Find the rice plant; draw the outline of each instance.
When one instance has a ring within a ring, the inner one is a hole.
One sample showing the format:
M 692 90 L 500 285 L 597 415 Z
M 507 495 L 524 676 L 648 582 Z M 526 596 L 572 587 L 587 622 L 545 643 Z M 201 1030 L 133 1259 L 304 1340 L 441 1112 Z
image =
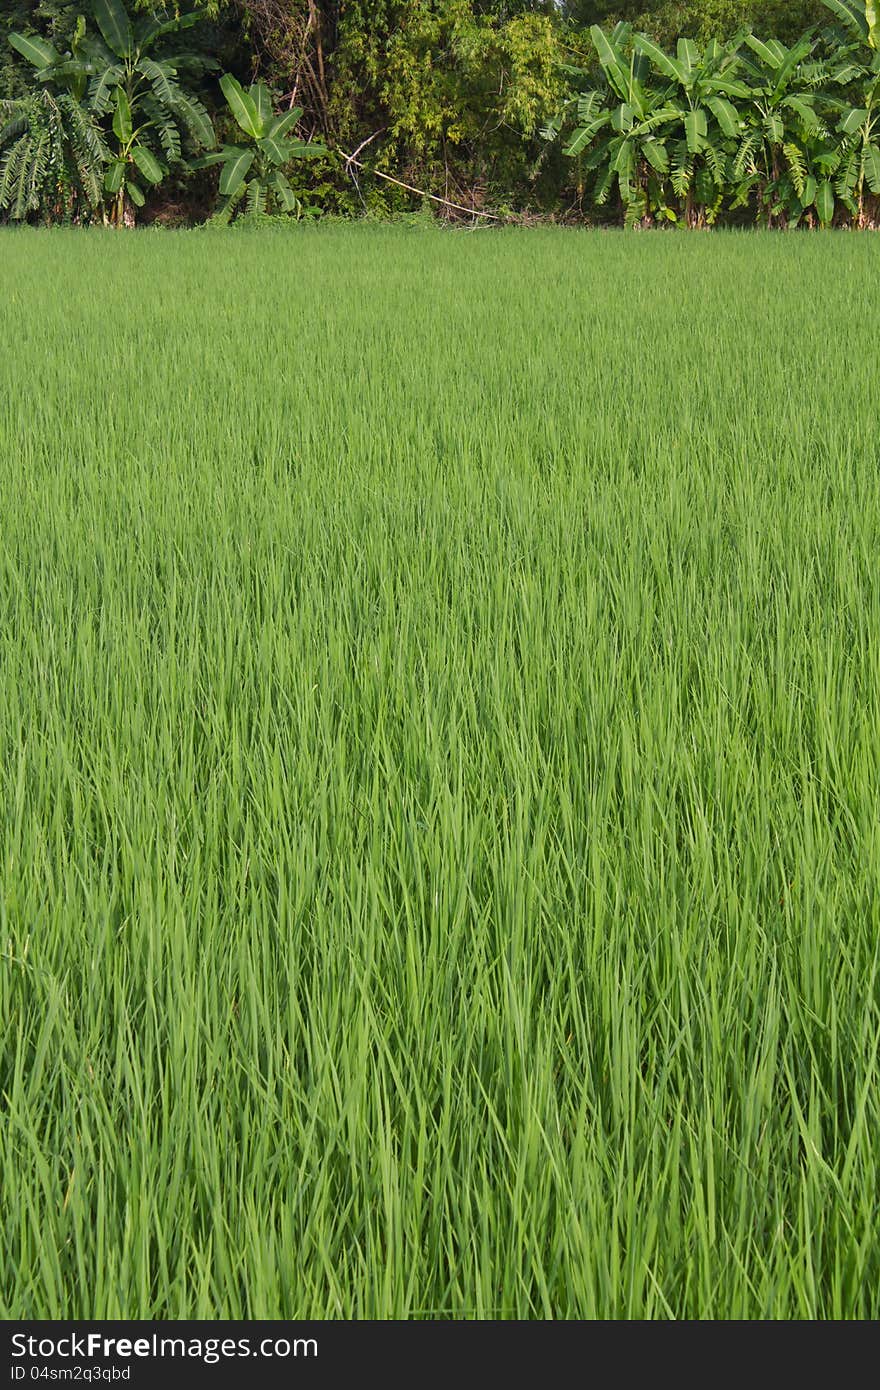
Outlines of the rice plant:
M 854 349 L 880 320 L 880 253 L 873 237 L 653 236 L 545 230 L 466 234 L 331 226 L 279 232 L 2 232 L 0 240 L 0 446 L 0 1313 L 7 1317 L 851 1318 L 880 1315 L 878 1042 L 880 1037 L 880 423 L 877 352 Z

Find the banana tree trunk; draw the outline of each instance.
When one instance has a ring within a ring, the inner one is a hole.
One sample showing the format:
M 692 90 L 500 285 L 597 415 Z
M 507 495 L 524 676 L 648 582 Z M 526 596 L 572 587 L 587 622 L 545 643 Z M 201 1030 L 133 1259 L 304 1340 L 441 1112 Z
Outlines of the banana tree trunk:
M 859 230 L 880 230 L 880 196 L 866 195 L 861 191 L 858 204 L 859 212 L 857 224 Z
M 126 195 L 124 184 L 116 195 L 111 216 L 112 225 L 118 229 L 132 229 L 135 225 L 135 218 L 133 205 Z
M 692 230 L 703 230 L 707 227 L 705 206 L 696 202 L 690 187 L 687 192 L 685 211 L 686 226 Z

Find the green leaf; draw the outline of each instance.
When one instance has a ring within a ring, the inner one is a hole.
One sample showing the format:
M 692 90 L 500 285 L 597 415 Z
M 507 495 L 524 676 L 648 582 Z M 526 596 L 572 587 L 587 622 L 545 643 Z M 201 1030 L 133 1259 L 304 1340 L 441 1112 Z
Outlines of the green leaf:
M 696 108 L 695 110 L 689 111 L 685 118 L 684 125 L 688 151 L 693 154 L 700 152 L 705 146 L 708 127 L 706 113 L 703 108 Z
M 117 137 L 124 145 L 131 137 L 133 132 L 130 106 L 127 95 L 121 86 L 117 86 L 114 90 L 115 109 L 112 126 Z
M 0 147 L 14 136 L 19 136 L 28 131 L 28 118 L 25 110 L 18 109 L 9 121 L 0 127 Z
M 697 202 L 705 206 L 711 205 L 714 201 L 716 196 L 716 187 L 713 177 L 707 168 L 701 167 L 697 170 L 694 182 L 694 193 Z
M 835 199 L 832 184 L 826 179 L 818 186 L 815 202 L 820 221 L 823 227 L 831 225 L 835 208 Z
M 139 170 L 146 180 L 152 184 L 159 184 L 164 176 L 162 167 L 151 151 L 142 145 L 134 145 L 130 151 L 131 157 Z
M 273 165 L 281 165 L 291 158 L 289 145 L 285 141 L 267 137 L 258 142 L 260 148 L 267 156 Z
M 268 183 L 256 177 L 248 184 L 246 208 L 249 215 L 258 216 L 265 212 Z
M 872 143 L 866 147 L 863 153 L 862 164 L 863 174 L 873 194 L 880 195 L 880 147 Z
M 144 206 L 145 201 L 145 197 L 142 191 L 138 185 L 130 181 L 126 181 L 126 191 L 132 202 L 139 208 Z
M 148 80 L 156 97 L 165 104 L 170 104 L 174 101 L 178 88 L 174 79 L 176 75 L 175 69 L 166 63 L 160 63 L 146 56 L 138 64 L 136 70 L 143 74 Z
M 679 62 L 684 70 L 686 82 L 690 82 L 693 74 L 699 63 L 699 51 L 696 45 L 692 40 L 685 38 L 680 38 L 677 44 L 677 53 Z
M 267 138 L 281 138 L 289 131 L 294 128 L 302 116 L 303 112 L 303 107 L 295 107 L 278 116 L 271 123 L 266 131 Z
M 817 180 L 812 176 L 808 176 L 804 184 L 801 197 L 801 201 L 805 209 L 811 206 L 815 203 L 818 189 Z
M 829 174 L 834 173 L 839 166 L 841 158 L 841 150 L 829 149 L 816 149 L 813 154 L 813 161 L 817 168 L 824 173 Z M 847 163 L 848 167 L 852 160 L 854 151 Z
M 775 72 L 782 64 L 782 59 L 766 44 L 752 34 L 748 34 L 745 41 L 766 66 Z
M 784 125 L 782 119 L 775 113 L 771 112 L 766 116 L 764 124 L 766 133 L 769 140 L 776 145 L 782 145 L 784 138 Z
M 204 19 L 204 15 L 198 11 L 192 11 L 171 20 L 162 20 L 148 18 L 137 22 L 134 33 L 135 44 L 142 51 L 150 47 L 157 37 L 170 33 L 175 33 L 190 27 Z
M 222 196 L 234 196 L 240 188 L 255 158 L 255 153 L 252 149 L 239 152 L 225 164 L 221 173 L 219 189 Z
M 176 98 L 173 108 L 175 115 L 181 118 L 194 142 L 210 150 L 216 143 L 216 136 L 213 125 L 206 109 L 198 98 L 181 95 Z
M 848 135 L 855 133 L 860 127 L 868 115 L 868 110 L 864 108 L 851 108 L 844 116 L 839 123 L 837 127 L 838 132 Z
M 214 151 L 189 161 L 188 167 L 194 170 L 205 168 L 228 162 L 229 156 L 229 151 L 227 147 L 223 149 Z
M 41 39 L 13 32 L 8 35 L 9 44 L 22 56 L 37 69 L 43 69 L 52 67 L 61 62 L 61 54 L 50 44 Z
M 77 43 L 74 50 L 78 56 L 83 55 L 95 64 L 97 69 L 117 61 L 100 36 L 87 32 Z
M 820 126 L 821 122 L 815 110 L 812 106 L 808 98 L 792 95 L 783 99 L 781 105 L 794 111 L 800 118 L 804 127 L 808 131 L 814 131 Z
M 327 147 L 316 141 L 305 142 L 287 141 L 286 146 L 288 159 L 310 159 L 322 156 L 328 153 Z
M 220 85 L 233 116 L 240 128 L 254 139 L 258 139 L 262 134 L 262 125 L 255 104 L 249 93 L 245 92 L 238 81 L 233 75 L 226 73 L 220 79 Z
M 131 51 L 133 40 L 132 28 L 125 9 L 120 0 L 91 0 L 95 19 L 104 38 L 111 51 L 120 57 L 126 57 Z
M 109 166 L 105 175 L 104 182 L 104 187 L 107 192 L 111 194 L 117 193 L 122 184 L 125 173 L 126 165 L 124 160 L 117 160 Z
M 594 89 L 579 94 L 576 99 L 577 119 L 579 125 L 584 125 L 590 122 L 595 116 L 597 111 L 600 107 L 602 99 L 600 93 Z M 558 121 L 557 130 L 561 128 L 562 121 Z M 565 104 L 570 107 L 571 102 Z
M 714 96 L 707 99 L 707 106 L 715 116 L 719 128 L 724 136 L 733 137 L 739 133 L 742 125 L 742 121 L 737 108 L 723 97 Z
M 591 37 L 599 59 L 600 63 L 620 96 L 624 97 L 628 95 L 630 86 L 629 73 L 605 32 L 598 25 L 592 25 L 590 31 Z
M 628 182 L 632 174 L 634 162 L 634 155 L 632 145 L 629 140 L 623 139 L 620 144 L 613 165 L 614 169 L 620 174 L 622 187 L 624 180 Z
M 838 86 L 846 86 L 856 78 L 860 76 L 862 72 L 862 68 L 855 64 L 849 63 L 838 69 L 831 71 L 828 75 L 831 81 Z
M 634 41 L 637 51 L 644 53 L 661 73 L 683 84 L 687 81 L 685 73 L 680 64 L 676 62 L 665 53 L 662 48 L 644 35 L 637 35 Z
M 563 153 L 568 157 L 576 157 L 589 145 L 597 132 L 607 121 L 607 116 L 601 122 L 593 122 L 575 131 L 569 144 L 564 147 Z
M 284 174 L 280 170 L 275 173 L 272 181 L 272 185 L 284 209 L 289 212 L 295 211 L 297 204 L 297 200 Z
M 864 18 L 853 11 L 850 6 L 846 4 L 841 0 L 822 0 L 826 7 L 834 12 L 857 37 L 868 37 L 868 26 L 867 13 Z
M 68 86 L 72 83 L 84 84 L 87 78 L 95 73 L 95 65 L 76 59 L 71 59 L 66 61 L 62 60 L 51 69 L 51 79 L 57 83 L 63 83 Z M 39 76 L 48 76 L 45 72 Z
M 609 165 L 601 171 L 597 178 L 593 192 L 593 199 L 597 206 L 602 206 L 607 202 L 614 180 L 614 169 Z
M 706 83 L 706 90 L 710 92 L 721 92 L 724 97 L 738 97 L 740 101 L 747 101 L 752 94 L 751 88 L 746 86 L 745 82 L 736 82 L 726 77 L 713 77 L 711 81 Z
M 653 169 L 662 174 L 667 172 L 669 167 L 669 160 L 667 148 L 661 141 L 651 138 L 643 142 L 642 150 L 646 159 Z
M 272 121 L 272 110 L 270 94 L 265 84 L 261 82 L 251 84 L 250 95 L 256 109 L 261 131 L 267 131 L 268 126 Z
M 808 34 L 798 41 L 790 50 L 786 51 L 783 45 L 775 41 L 771 41 L 768 45 L 780 59 L 780 64 L 775 73 L 774 86 L 774 92 L 777 96 L 784 90 L 788 80 L 799 64 L 810 55 L 814 46 L 814 42 Z
M 100 115 L 105 115 L 109 110 L 113 99 L 112 94 L 115 87 L 124 77 L 124 71 L 120 65 L 112 65 L 104 70 L 99 77 L 93 80 L 90 90 L 90 100 L 93 110 Z

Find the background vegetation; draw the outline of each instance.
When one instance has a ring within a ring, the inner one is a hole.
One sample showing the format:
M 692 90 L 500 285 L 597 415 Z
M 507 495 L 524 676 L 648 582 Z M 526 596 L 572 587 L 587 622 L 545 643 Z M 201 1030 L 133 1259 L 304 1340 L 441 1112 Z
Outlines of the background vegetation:
M 218 146 L 241 139 L 216 78 L 225 70 L 246 88 L 256 79 L 267 86 L 273 119 L 301 107 L 292 138 L 313 147 L 313 158 L 273 164 L 267 148 L 254 148 L 265 169 L 265 195 L 255 200 L 253 187 L 231 211 L 276 209 L 301 216 L 317 212 L 385 216 L 419 209 L 419 189 L 433 195 L 435 212 L 455 219 L 468 210 L 510 216 L 703 225 L 718 220 L 874 226 L 878 219 L 880 152 L 876 103 L 880 77 L 875 0 L 622 0 L 300 0 L 212 0 L 198 23 L 159 42 L 187 99 L 210 113 Z M 85 14 L 88 45 L 101 32 L 100 17 L 124 0 L 10 0 L 0 21 L 0 161 L 27 130 L 30 164 L 22 151 L 5 180 L 0 162 L 0 213 L 39 220 L 107 217 L 107 199 L 95 196 L 94 179 L 108 159 L 118 168 L 124 139 L 113 132 L 110 109 L 85 96 L 86 116 L 98 126 L 92 138 L 70 110 L 70 72 L 56 69 L 51 80 L 5 41 L 12 34 L 37 36 L 65 55 L 75 48 L 80 15 Z M 638 125 L 666 108 L 669 73 L 636 47 L 638 34 L 658 43 L 674 64 L 681 39 L 693 40 L 696 67 L 715 41 L 734 55 L 729 76 L 742 90 L 724 93 L 742 130 L 711 116 L 704 154 L 702 126 L 688 135 L 683 119 L 694 98 L 685 81 L 671 95 L 682 116 L 658 132 L 660 169 L 650 163 L 658 148 L 629 141 L 605 189 L 602 168 L 588 162 L 601 138 L 565 156 L 578 123 L 577 100 L 593 90 L 609 117 Z M 115 221 L 197 222 L 218 209 L 218 175 L 198 159 L 214 144 L 191 123 L 177 121 L 179 148 L 164 148 L 153 124 L 140 165 L 124 153 L 124 175 L 106 192 L 116 198 Z M 775 80 L 771 61 L 744 41 L 750 33 L 792 48 L 806 30 L 811 38 L 785 73 L 784 126 L 768 120 L 765 97 Z M 597 23 L 616 46 L 624 68 L 644 92 L 621 91 L 595 42 Z M 177 15 L 147 0 L 125 0 L 143 14 Z M 764 125 L 763 149 L 743 148 L 743 137 Z M 674 147 L 683 142 L 693 167 L 683 172 Z M 866 121 L 842 127 L 847 111 L 867 111 Z M 148 99 L 163 99 L 155 82 Z M 849 167 L 858 144 L 858 169 Z

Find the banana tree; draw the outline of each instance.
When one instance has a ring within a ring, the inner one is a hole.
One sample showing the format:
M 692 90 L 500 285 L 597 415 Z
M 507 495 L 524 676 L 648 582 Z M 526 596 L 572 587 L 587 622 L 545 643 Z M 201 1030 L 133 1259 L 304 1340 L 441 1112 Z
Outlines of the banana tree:
M 849 89 L 855 97 L 855 104 L 835 98 L 829 98 L 828 106 L 837 118 L 835 129 L 839 140 L 835 187 L 838 196 L 850 212 L 859 228 L 876 228 L 880 223 L 880 49 L 867 67 L 861 70 L 859 82 Z
M 255 82 L 246 91 L 234 76 L 227 73 L 220 78 L 220 85 L 232 116 L 246 140 L 235 145 L 227 145 L 197 161 L 200 167 L 221 163 L 219 190 L 222 200 L 216 216 L 226 221 L 244 196 L 248 214 L 260 214 L 275 206 L 286 212 L 297 212 L 299 203 L 283 169 L 295 160 L 312 158 L 327 153 L 324 145 L 287 138 L 302 116 L 302 107 L 294 107 L 277 116 L 273 111 L 270 93 L 265 83 Z
M 44 88 L 17 99 L 0 102 L 0 209 L 14 220 L 23 220 L 37 213 L 46 219 L 89 220 L 101 208 L 104 167 L 108 156 L 102 134 L 87 108 L 68 91 L 54 94 Z
M 62 55 L 51 44 L 14 33 L 9 40 L 36 68 L 38 80 L 86 95 L 94 117 L 108 122 L 109 161 L 103 186 L 111 199 L 111 219 L 117 226 L 134 220 L 129 208 L 142 206 L 145 200 L 142 183 L 157 185 L 173 166 L 186 167 L 183 154 L 185 144 L 195 149 L 212 148 L 216 142 L 210 118 L 197 96 L 180 82 L 181 73 L 191 80 L 217 64 L 198 52 L 166 53 L 168 40 L 195 24 L 202 16 L 195 11 L 164 20 L 150 16 L 132 21 L 121 0 L 89 0 L 90 13 L 98 33 L 79 29 L 71 52 Z
M 786 226 L 813 210 L 822 226 L 831 224 L 835 209 L 833 186 L 828 176 L 816 180 L 815 194 L 805 206 L 802 195 L 813 192 L 809 179 L 802 182 L 800 170 L 811 152 L 828 133 L 817 105 L 819 91 L 830 80 L 827 65 L 812 60 L 817 40 L 809 33 L 790 48 L 775 40 L 762 41 L 750 34 L 744 39 L 754 57 L 742 57 L 743 73 L 751 79 L 746 126 L 730 169 L 737 190 L 732 206 L 742 205 L 755 192 L 768 226 Z
M 117 142 L 104 181 L 105 191 L 114 199 L 113 220 L 117 227 L 125 222 L 127 199 L 137 207 L 144 206 L 145 198 L 140 179 L 151 185 L 159 185 L 168 170 L 154 154 L 144 137 L 147 127 L 134 127 L 131 105 L 124 86 L 116 86 L 113 92 L 112 130 Z
M 729 184 L 730 161 L 746 123 L 732 98 L 741 102 L 750 96 L 750 88 L 738 77 L 740 36 L 727 45 L 712 41 L 702 53 L 690 39 L 680 39 L 674 58 L 644 35 L 636 36 L 635 49 L 647 59 L 660 78 L 668 82 L 662 100 L 671 117 L 666 139 L 670 154 L 670 180 L 676 196 L 683 202 L 684 221 L 690 227 L 701 227 L 714 222 Z
M 102 205 L 102 180 L 108 153 L 100 126 L 83 100 L 86 92 L 86 81 L 71 75 L 59 81 L 55 93 L 44 87 L 17 99 L 0 102 L 0 209 L 8 212 L 12 220 L 22 220 L 37 212 L 47 217 L 88 217 Z M 11 47 L 39 69 L 63 61 L 55 46 L 38 37 L 13 33 L 7 37 Z M 79 17 L 72 36 L 72 53 L 79 56 L 85 35 L 85 20 Z
M 837 18 L 857 43 L 866 44 L 875 51 L 880 51 L 880 0 L 823 0 L 824 4 Z
M 843 147 L 829 132 L 824 131 L 812 136 L 803 136 L 799 142 L 786 144 L 783 148 L 785 159 L 784 169 L 779 178 L 770 182 L 765 188 L 765 204 L 769 216 L 784 220 L 784 225 L 793 229 L 802 223 L 810 227 L 830 225 L 835 213 L 834 178 L 841 166 Z
M 634 50 L 628 51 L 631 27 L 620 23 L 610 35 L 594 25 L 589 32 L 605 81 L 604 88 L 592 88 L 580 94 L 575 104 L 577 125 L 563 151 L 569 158 L 579 158 L 584 172 L 597 171 L 592 196 L 597 207 L 605 205 L 616 186 L 627 226 L 647 225 L 658 218 L 676 220 L 666 192 L 670 163 L 664 134 L 674 115 L 666 102 L 664 89 L 650 84 L 650 66 L 645 56 Z M 544 134 L 551 138 L 561 128 L 566 112 Z M 583 76 L 584 70 L 572 70 Z
M 15 50 L 38 70 L 37 76 L 41 77 L 51 69 L 53 85 L 65 92 L 78 102 L 82 102 L 87 90 L 87 78 L 83 69 L 86 58 L 86 47 L 87 41 L 85 19 L 79 15 L 72 36 L 70 54 L 62 55 L 53 44 L 38 36 L 20 34 L 14 31 L 8 35 L 8 42 Z

